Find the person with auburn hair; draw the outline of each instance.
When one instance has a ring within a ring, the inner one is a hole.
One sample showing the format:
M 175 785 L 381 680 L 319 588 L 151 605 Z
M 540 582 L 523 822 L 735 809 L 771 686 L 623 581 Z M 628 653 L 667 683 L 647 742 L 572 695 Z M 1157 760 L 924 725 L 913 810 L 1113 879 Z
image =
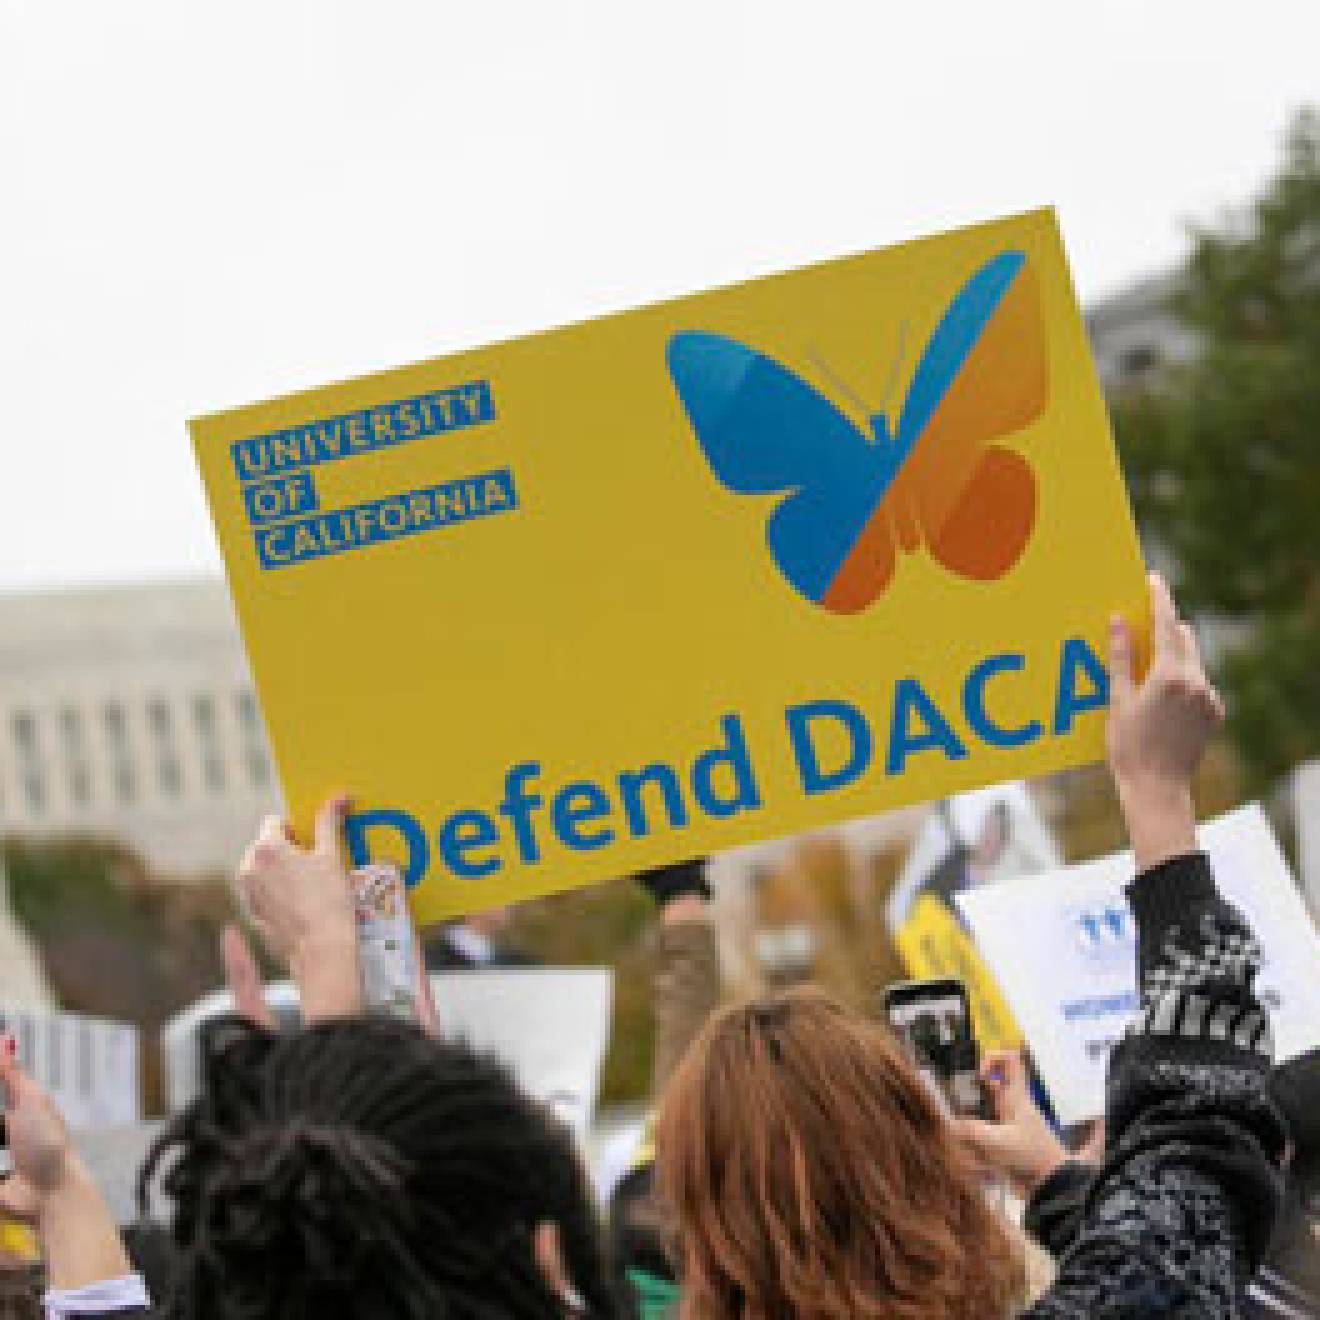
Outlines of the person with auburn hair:
M 1025 1312 L 1035 1320 L 1103 1317 L 1230 1320 L 1266 1248 L 1281 1199 L 1286 1130 L 1267 1089 L 1273 1042 L 1268 1019 L 1254 992 L 1261 951 L 1242 916 L 1219 896 L 1206 857 L 1197 850 L 1190 781 L 1224 712 L 1163 581 L 1151 577 L 1152 663 L 1143 681 L 1136 677 L 1130 631 L 1121 619 L 1111 620 L 1107 754 L 1139 873 L 1126 892 L 1136 920 L 1141 1011 L 1113 1052 L 1107 1081 L 1107 1157 L 1090 1186 L 1075 1235 L 1050 1288 Z M 663 1101 L 657 1137 L 659 1183 L 675 1220 L 684 1320 L 828 1320 L 871 1316 L 910 1320 L 992 1320 L 1022 1307 L 1023 1270 L 1017 1250 L 985 1204 L 973 1153 L 988 1133 L 942 1116 L 896 1043 L 816 992 L 773 996 L 717 1014 L 684 1058 Z
M 657 1138 L 661 1186 L 681 1228 L 684 1315 L 698 1317 L 794 1318 L 883 1316 L 898 1320 L 1007 1316 L 1025 1300 L 1025 1262 L 1007 1227 L 985 1196 L 972 1165 L 930 1091 L 887 1031 L 851 1013 L 818 989 L 798 988 L 718 1012 L 687 1054 L 667 1092 Z

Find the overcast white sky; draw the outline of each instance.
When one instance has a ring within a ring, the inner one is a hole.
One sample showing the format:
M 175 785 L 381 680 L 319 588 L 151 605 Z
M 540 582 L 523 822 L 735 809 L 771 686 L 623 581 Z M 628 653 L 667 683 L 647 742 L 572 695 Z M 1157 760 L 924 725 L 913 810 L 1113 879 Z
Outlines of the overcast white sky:
M 1082 298 L 1089 300 L 1178 259 L 1187 225 L 1251 194 L 1271 171 L 1291 109 L 1320 95 L 1320 4 L 1173 0 L 937 2 L 725 0 L 411 0 L 0 0 L 0 590 L 218 571 L 219 562 L 183 425 L 189 415 L 661 297 L 889 242 L 1046 201 L 1058 205 Z

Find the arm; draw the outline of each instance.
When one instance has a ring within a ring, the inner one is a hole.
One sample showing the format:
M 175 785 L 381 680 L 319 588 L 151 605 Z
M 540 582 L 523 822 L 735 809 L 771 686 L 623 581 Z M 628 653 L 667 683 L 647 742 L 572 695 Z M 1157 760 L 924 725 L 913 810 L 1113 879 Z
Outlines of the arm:
M 1138 976 L 1143 1009 L 1111 1056 L 1107 1091 L 1108 1153 L 1086 1196 L 1076 1241 L 1063 1259 L 1055 1286 L 1029 1313 L 1038 1319 L 1106 1314 L 1177 1318 L 1234 1317 L 1239 1296 L 1265 1247 L 1281 1193 L 1280 1163 L 1286 1135 L 1266 1092 L 1271 1043 L 1268 1022 L 1253 993 L 1260 952 L 1243 920 L 1218 894 L 1206 859 L 1196 851 L 1190 782 L 1206 743 L 1223 716 L 1218 698 L 1204 677 L 1190 630 L 1179 622 L 1163 582 L 1151 583 L 1155 659 L 1144 683 L 1133 679 L 1130 638 L 1121 622 L 1111 630 L 1111 703 L 1108 752 L 1140 874 L 1127 891 L 1138 929 Z
M 1066 1159 L 1060 1163 L 1032 1189 L 1023 1213 L 1023 1230 L 1053 1256 L 1060 1257 L 1073 1245 L 1083 1224 L 1086 1199 L 1097 1171 L 1094 1165 L 1080 1160 Z
M 143 1314 L 148 1301 L 140 1278 L 134 1274 L 110 1212 L 96 1185 L 72 1147 L 66 1126 L 47 1093 L 18 1066 L 13 1037 L 5 1037 L 0 1048 L 0 1081 L 6 1096 L 6 1126 L 15 1172 L 0 1185 L 0 1200 L 6 1211 L 35 1224 L 45 1258 L 48 1314 L 72 1316 L 97 1311 L 106 1314 Z M 110 1299 L 111 1306 L 95 1306 L 97 1296 Z
M 720 1000 L 721 978 L 716 937 L 703 903 L 701 913 L 671 920 L 664 918 L 655 938 L 656 966 L 654 981 L 655 1044 L 652 1095 L 656 1100 L 690 1044 Z
M 652 869 L 638 876 L 638 882 L 658 904 L 661 922 L 654 939 L 653 1003 L 655 1026 L 652 1097 L 655 1103 L 688 1046 L 718 1002 L 721 991 L 721 976 L 716 938 L 709 917 L 710 891 L 703 862 L 695 860 Z

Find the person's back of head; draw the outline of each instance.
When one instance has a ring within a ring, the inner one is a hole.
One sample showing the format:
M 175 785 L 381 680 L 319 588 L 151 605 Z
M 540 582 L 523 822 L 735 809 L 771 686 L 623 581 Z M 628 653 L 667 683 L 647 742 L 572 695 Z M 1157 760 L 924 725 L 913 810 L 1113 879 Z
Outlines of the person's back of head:
M 175 1203 L 174 1234 L 179 1250 L 171 1314 L 189 1320 L 379 1320 L 610 1314 L 612 1308 L 589 1189 L 568 1131 L 519 1089 L 503 1066 L 457 1042 L 435 1041 L 408 1025 L 384 1019 L 342 1019 L 278 1037 L 231 1018 L 203 1038 L 203 1092 L 162 1137 L 144 1174 L 144 1183 L 164 1166 L 163 1188 Z
M 935 1101 L 890 1036 L 815 990 L 801 989 L 724 1010 L 715 1016 L 687 1053 L 665 1094 L 657 1134 L 657 1164 L 661 1188 L 676 1223 L 683 1276 L 683 1314 L 705 1320 L 882 1316 L 903 1320 L 941 1316 L 991 1318 L 1008 1314 L 1024 1293 L 1024 1265 Z

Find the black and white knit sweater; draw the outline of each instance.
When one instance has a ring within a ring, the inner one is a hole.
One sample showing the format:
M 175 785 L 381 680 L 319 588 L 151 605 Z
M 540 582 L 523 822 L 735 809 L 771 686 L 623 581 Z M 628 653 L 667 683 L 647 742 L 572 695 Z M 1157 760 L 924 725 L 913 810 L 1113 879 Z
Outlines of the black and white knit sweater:
M 1105 1163 L 1096 1175 L 1062 1172 L 1036 1192 L 1027 1221 L 1042 1238 L 1069 1239 L 1055 1284 L 1026 1314 L 1036 1320 L 1082 1317 L 1165 1317 L 1182 1320 L 1238 1317 L 1244 1288 L 1265 1250 L 1282 1194 L 1280 1163 L 1286 1139 L 1282 1119 L 1266 1093 L 1273 1044 L 1267 1017 L 1253 994 L 1260 950 L 1242 916 L 1218 894 L 1205 856 L 1196 853 L 1170 861 L 1139 876 L 1126 891 L 1139 929 L 1138 967 L 1142 1009 L 1110 1059 L 1106 1103 L 1109 1146 Z M 1078 1198 L 1078 1177 L 1087 1177 L 1085 1195 Z

